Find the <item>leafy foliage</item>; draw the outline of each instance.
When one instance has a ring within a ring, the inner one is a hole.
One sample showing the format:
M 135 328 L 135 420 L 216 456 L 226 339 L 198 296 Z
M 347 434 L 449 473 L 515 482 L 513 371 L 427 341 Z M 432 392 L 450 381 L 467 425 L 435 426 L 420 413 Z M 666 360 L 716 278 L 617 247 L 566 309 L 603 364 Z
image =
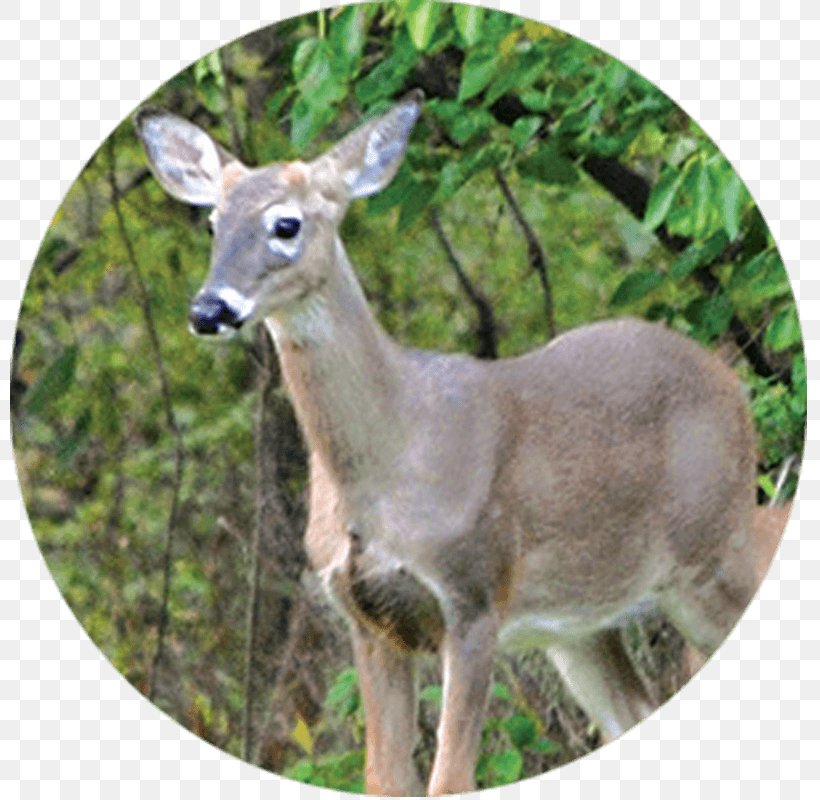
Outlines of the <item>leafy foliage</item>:
M 616 314 L 635 314 L 667 324 L 724 354 L 748 385 L 760 441 L 760 491 L 772 495 L 781 463 L 802 451 L 806 409 L 806 374 L 798 319 L 786 274 L 770 233 L 741 180 L 700 129 L 668 98 L 626 66 L 584 43 L 543 25 L 478 7 L 399 0 L 322 11 L 296 18 L 210 54 L 167 83 L 150 102 L 191 118 L 251 164 L 317 154 L 362 118 L 378 113 L 404 92 L 421 85 L 428 96 L 404 165 L 385 192 L 351 208 L 342 232 L 372 305 L 386 329 L 406 345 L 478 352 L 477 296 L 492 309 L 500 356 L 519 354 L 548 340 L 542 287 L 515 213 L 527 220 L 545 257 L 559 331 Z M 22 305 L 13 378 L 14 434 L 19 473 L 32 522 L 55 579 L 79 619 L 120 672 L 176 718 L 216 745 L 238 754 L 243 751 L 248 554 L 255 517 L 254 407 L 260 353 L 250 338 L 215 347 L 195 341 L 186 332 L 187 303 L 203 279 L 209 246 L 206 214 L 171 201 L 149 176 L 131 125 L 126 122 L 94 157 L 70 191 L 42 246 Z M 362 789 L 362 709 L 345 650 L 326 648 L 314 662 L 316 686 L 284 678 L 283 654 L 259 646 L 260 707 L 281 709 L 258 722 L 257 741 L 274 734 L 275 745 L 257 747 L 255 760 L 309 783 L 354 791 Z M 560 763 L 578 753 L 544 724 L 555 702 L 545 686 L 539 709 L 499 682 L 484 733 L 478 779 L 485 787 L 509 782 L 546 763 Z M 280 439 L 277 474 L 295 543 L 302 532 L 305 465 L 295 432 Z M 177 448 L 157 369 L 158 358 L 165 365 L 172 415 L 188 459 L 178 490 L 179 532 L 168 564 L 163 557 Z M 458 277 L 430 226 L 430 209 L 436 209 L 464 274 Z M 276 598 L 287 597 L 273 555 L 262 581 Z M 137 260 L 134 264 L 112 208 L 112 179 Z M 151 674 L 162 619 L 167 619 L 168 643 L 156 676 Z M 499 189 L 498 174 L 505 176 L 518 203 L 514 210 Z M 432 682 L 421 693 L 428 707 L 440 702 L 440 689 Z M 146 306 L 158 333 L 158 352 L 146 326 Z M 165 567 L 171 580 L 166 604 L 162 590 Z M 786 482 L 784 497 L 794 492 L 794 474 Z

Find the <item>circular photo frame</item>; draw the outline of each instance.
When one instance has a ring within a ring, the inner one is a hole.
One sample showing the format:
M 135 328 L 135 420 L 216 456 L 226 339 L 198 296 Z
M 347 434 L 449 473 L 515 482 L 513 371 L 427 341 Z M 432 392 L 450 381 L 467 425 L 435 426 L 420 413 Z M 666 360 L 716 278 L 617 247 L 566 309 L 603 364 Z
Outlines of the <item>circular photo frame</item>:
M 736 172 L 694 121 L 652 84 L 599 49 L 544 24 L 480 7 L 416 1 L 341 6 L 282 21 L 208 54 L 164 85 L 106 140 L 71 187 L 40 249 L 19 314 L 11 386 L 15 457 L 29 517 L 48 566 L 77 619 L 118 671 L 169 716 L 227 753 L 307 784 L 370 794 L 445 794 L 503 785 L 556 768 L 621 735 L 673 695 L 728 636 L 762 581 L 782 533 L 798 478 L 806 415 L 806 357 L 788 276 L 763 217 Z

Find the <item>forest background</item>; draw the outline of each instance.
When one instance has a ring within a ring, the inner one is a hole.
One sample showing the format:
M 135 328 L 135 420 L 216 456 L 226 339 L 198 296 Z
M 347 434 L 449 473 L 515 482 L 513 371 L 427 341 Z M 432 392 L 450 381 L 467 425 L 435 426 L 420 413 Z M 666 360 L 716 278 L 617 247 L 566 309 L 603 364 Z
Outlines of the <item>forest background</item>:
M 317 155 L 366 116 L 380 112 L 406 91 L 420 86 L 428 97 L 404 166 L 386 191 L 351 208 L 342 233 L 371 304 L 391 336 L 408 345 L 492 358 L 523 353 L 584 322 L 626 314 L 662 321 L 720 352 L 747 385 L 759 436 L 759 500 L 780 502 L 794 493 L 805 424 L 805 364 L 796 310 L 786 274 L 765 222 L 738 176 L 695 123 L 655 87 L 602 51 L 541 24 L 475 7 L 406 0 L 322 11 L 280 23 L 210 54 L 170 81 L 149 102 L 197 122 L 250 164 Z M 354 790 L 362 786 L 362 716 L 343 625 L 309 580 L 303 555 L 305 453 L 263 328 L 217 347 L 191 338 L 185 322 L 188 302 L 205 277 L 210 243 L 205 211 L 176 204 L 151 179 L 131 122 L 126 120 L 96 153 L 69 192 L 43 243 L 25 295 L 17 332 L 11 389 L 16 460 L 29 516 L 50 569 L 78 619 L 118 670 L 161 708 L 206 740 L 262 766 L 308 782 Z M 504 783 L 554 767 L 597 746 L 598 732 L 568 698 L 540 652 L 499 660 L 478 770 L 480 786 Z M 679 687 L 681 638 L 662 618 L 629 625 L 624 634 L 647 685 L 660 703 Z M 432 754 L 440 688 L 435 663 L 424 663 L 418 759 L 422 769 Z

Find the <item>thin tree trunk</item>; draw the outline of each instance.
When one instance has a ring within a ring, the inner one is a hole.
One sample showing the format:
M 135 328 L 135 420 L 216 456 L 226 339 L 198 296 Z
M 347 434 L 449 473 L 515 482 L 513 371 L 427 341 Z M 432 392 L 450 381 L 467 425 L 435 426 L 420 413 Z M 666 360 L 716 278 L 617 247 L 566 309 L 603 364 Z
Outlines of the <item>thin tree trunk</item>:
M 476 310 L 478 318 L 476 332 L 478 340 L 477 357 L 487 359 L 494 359 L 498 357 L 497 344 L 497 328 L 493 308 L 488 299 L 479 288 L 474 285 L 465 271 L 457 254 L 442 225 L 440 213 L 436 207 L 430 210 L 431 223 L 441 245 L 447 256 L 448 262 L 455 273 L 461 287 Z
M 294 604 L 300 590 L 299 581 L 305 562 L 302 541 L 301 509 L 292 509 L 294 502 L 288 502 L 284 488 L 288 472 L 294 465 L 303 461 L 303 454 L 293 447 L 295 421 L 288 403 L 280 394 L 280 375 L 276 356 L 265 325 L 258 325 L 254 350 L 257 354 L 257 400 L 254 429 L 255 467 L 256 476 L 254 529 L 249 548 L 248 600 L 246 621 L 245 692 L 242 728 L 243 758 L 255 762 L 260 731 L 256 713 L 275 684 L 285 644 L 289 636 Z
M 527 220 L 504 174 L 501 169 L 496 169 L 494 173 L 496 181 L 512 212 L 513 216 L 525 237 L 527 243 L 529 263 L 538 276 L 542 287 L 544 302 L 544 309 L 549 339 L 555 338 L 556 328 L 554 314 L 553 294 L 548 272 L 548 261 L 546 255 L 534 230 Z
M 153 700 L 156 691 L 158 670 L 163 658 L 165 641 L 169 624 L 169 604 L 174 543 L 178 522 L 180 503 L 180 492 L 185 464 L 185 452 L 181 433 L 175 416 L 168 377 L 149 293 L 130 234 L 127 229 L 121 207 L 121 195 L 116 176 L 116 157 L 114 137 L 110 137 L 107 142 L 109 159 L 108 180 L 110 186 L 112 203 L 120 237 L 137 286 L 138 300 L 149 339 L 160 386 L 160 391 L 166 424 L 174 442 L 174 471 L 171 481 L 171 496 L 162 561 L 163 566 L 160 608 L 156 645 L 147 681 L 146 695 Z

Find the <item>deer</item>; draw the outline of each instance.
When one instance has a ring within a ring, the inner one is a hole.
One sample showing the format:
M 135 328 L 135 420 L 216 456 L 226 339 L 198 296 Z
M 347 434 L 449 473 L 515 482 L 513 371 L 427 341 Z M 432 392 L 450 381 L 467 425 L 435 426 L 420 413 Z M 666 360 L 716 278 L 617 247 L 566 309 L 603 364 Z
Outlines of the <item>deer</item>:
M 338 232 L 349 204 L 384 189 L 397 173 L 424 102 L 419 90 L 396 100 L 386 112 L 360 124 L 319 157 L 250 168 L 193 123 L 163 110 L 143 107 L 134 120 L 154 177 L 174 199 L 210 210 L 213 236 L 209 275 L 189 306 L 188 324 L 194 335 L 219 340 L 251 322 L 262 322 L 269 331 L 309 454 L 309 510 L 305 544 L 310 563 L 348 624 L 365 715 L 365 787 L 368 794 L 439 795 L 472 790 L 495 656 L 513 647 L 542 647 L 579 705 L 610 741 L 655 710 L 623 642 L 621 627 L 650 610 L 661 610 L 704 659 L 723 642 L 752 598 L 777 539 L 755 534 L 755 434 L 743 390 L 735 373 L 706 348 L 661 324 L 623 317 L 581 326 L 522 356 L 492 360 L 412 349 L 393 340 L 377 323 Z M 413 762 L 417 722 L 416 666 L 419 653 L 435 652 L 442 665 L 442 704 L 432 767 L 424 784 Z

